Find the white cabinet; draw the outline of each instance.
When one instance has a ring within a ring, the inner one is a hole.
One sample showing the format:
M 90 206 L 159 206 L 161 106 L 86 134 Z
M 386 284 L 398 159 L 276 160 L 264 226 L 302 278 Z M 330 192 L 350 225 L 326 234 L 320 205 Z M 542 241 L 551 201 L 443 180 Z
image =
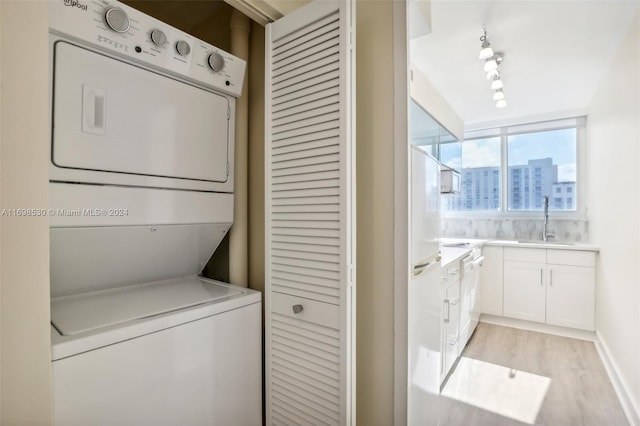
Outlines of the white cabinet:
M 462 276 L 460 283 L 460 335 L 458 349 L 459 356 L 461 354 L 475 329 L 479 321 L 481 305 L 481 300 L 482 264 L 484 260 L 480 252 L 480 248 L 474 248 L 471 254 L 462 260 L 461 264 Z
M 549 284 L 547 288 L 546 323 L 554 325 L 589 330 L 595 330 L 595 282 L 593 268 L 561 265 L 549 266 Z
M 460 321 L 459 325 L 460 343 L 458 346 L 458 355 L 462 352 L 470 334 L 471 326 L 471 312 L 474 301 L 473 301 L 475 281 L 473 274 L 473 264 L 470 262 L 464 262 L 463 260 L 461 268 L 462 272 L 462 277 L 460 281 Z
M 503 288 L 504 278 L 503 274 L 504 260 L 504 251 L 502 246 L 484 246 L 482 252 L 484 259 L 482 270 L 482 284 L 481 288 L 482 308 L 482 313 L 498 316 L 503 316 Z
M 505 260 L 504 265 L 504 316 L 531 321 L 541 322 L 545 322 L 545 295 L 544 274 L 545 264 L 539 263 L 512 261 Z
M 458 357 L 459 330 L 460 320 L 460 281 L 459 276 L 449 282 L 443 292 L 443 330 L 442 334 L 443 338 L 442 353 L 442 368 L 441 381 L 444 380 Z
M 471 322 L 469 335 L 467 340 L 473 332 L 478 324 L 482 310 L 483 272 L 484 256 L 481 256 L 473 261 L 474 276 L 475 283 L 472 288 L 470 322 Z
M 481 305 L 482 264 L 484 260 L 478 247 L 476 247 L 461 260 L 456 260 L 441 269 L 442 327 L 441 333 L 442 337 L 441 352 L 441 383 L 445 380 L 456 360 L 460 356 L 479 321 Z
M 504 293 L 503 314 L 507 317 L 591 331 L 595 329 L 595 304 L 594 300 L 595 288 L 595 253 L 586 251 L 520 248 L 504 247 Z
M 440 384 L 444 381 L 450 371 L 458 356 L 458 349 L 460 330 L 460 278 L 461 274 L 460 261 L 456 261 L 441 269 L 441 297 L 442 303 L 441 356 L 441 365 Z

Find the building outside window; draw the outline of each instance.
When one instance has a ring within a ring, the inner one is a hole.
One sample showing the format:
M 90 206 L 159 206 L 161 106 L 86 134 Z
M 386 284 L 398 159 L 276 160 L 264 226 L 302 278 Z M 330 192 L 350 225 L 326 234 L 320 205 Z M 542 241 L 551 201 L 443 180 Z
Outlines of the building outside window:
M 455 211 L 482 210 L 499 210 L 501 205 L 501 191 L 500 154 L 501 146 L 499 137 L 482 139 L 468 140 L 460 144 L 443 144 L 440 148 L 440 159 L 442 163 L 461 172 L 461 193 L 444 197 L 442 201 L 443 209 Z
M 534 182 L 534 189 L 528 197 L 533 210 L 544 209 L 544 197 L 553 194 L 571 193 L 576 184 L 577 145 L 576 128 L 564 129 L 507 135 L 507 145 L 508 165 L 509 169 L 520 168 L 525 173 L 533 172 Z M 508 181 L 508 209 L 513 211 L 524 210 L 521 201 L 509 196 L 514 188 L 522 184 L 517 180 Z M 573 202 L 570 208 L 562 196 L 561 201 L 552 203 L 550 208 L 557 210 L 574 210 Z

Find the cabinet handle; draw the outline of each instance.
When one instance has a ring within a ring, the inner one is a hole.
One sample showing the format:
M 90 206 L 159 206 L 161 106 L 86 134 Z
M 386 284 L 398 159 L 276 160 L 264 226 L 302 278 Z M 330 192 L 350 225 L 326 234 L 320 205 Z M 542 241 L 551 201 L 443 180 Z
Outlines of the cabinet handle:
M 445 323 L 449 323 L 450 320 L 449 315 L 450 317 L 449 310 L 450 303 L 448 299 L 445 299 L 444 302 L 446 305 L 446 317 L 444 320 Z
M 297 304 L 292 306 L 292 311 L 293 309 L 294 314 L 298 314 L 302 312 L 304 308 L 302 304 Z
M 543 286 L 543 268 L 541 268 L 540 271 L 540 285 Z
M 549 285 L 552 286 L 553 286 L 552 281 L 552 270 L 550 270 L 550 278 Z

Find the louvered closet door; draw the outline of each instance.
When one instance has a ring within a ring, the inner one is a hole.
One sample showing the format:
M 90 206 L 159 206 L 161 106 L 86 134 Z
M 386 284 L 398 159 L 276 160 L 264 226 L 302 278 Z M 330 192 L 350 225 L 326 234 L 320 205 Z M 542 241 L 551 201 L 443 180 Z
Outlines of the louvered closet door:
M 351 122 L 353 105 L 352 22 L 351 2 L 318 1 L 310 4 L 267 26 L 266 69 L 266 295 L 266 359 L 267 425 L 355 425 L 353 345 L 355 341 L 352 303 L 355 297 L 353 272 L 354 252 L 354 215 L 353 166 L 355 141 Z

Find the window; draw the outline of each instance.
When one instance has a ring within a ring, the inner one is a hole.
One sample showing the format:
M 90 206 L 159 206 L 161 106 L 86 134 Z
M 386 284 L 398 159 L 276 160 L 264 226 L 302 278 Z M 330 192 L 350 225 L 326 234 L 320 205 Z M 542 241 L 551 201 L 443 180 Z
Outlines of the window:
M 442 163 L 461 172 L 462 185 L 460 193 L 443 197 L 442 204 L 444 210 L 457 211 L 499 210 L 501 205 L 500 176 L 501 150 L 500 137 L 468 140 L 463 143 L 440 145 L 440 159 Z
M 577 147 L 576 128 L 565 129 L 525 133 L 506 136 L 507 144 L 508 166 L 509 170 L 518 170 L 526 174 L 533 173 L 534 179 L 533 191 L 529 194 L 529 205 L 535 210 L 544 209 L 544 196 L 549 196 L 554 192 L 559 195 L 565 186 L 567 194 L 571 192 L 576 183 L 576 161 Z M 520 194 L 516 196 L 516 189 L 520 188 L 522 193 L 525 189 L 523 183 L 517 179 L 510 179 L 507 184 L 508 210 L 524 210 Z M 575 206 L 566 204 L 557 198 L 548 207 L 552 210 L 575 210 Z M 530 206 L 527 210 L 532 210 Z
M 441 143 L 438 148 L 439 158 L 446 165 L 461 172 L 461 193 L 443 197 L 442 203 L 444 211 L 481 211 L 530 212 L 544 209 L 544 196 L 550 197 L 549 208 L 553 211 L 577 211 L 578 161 L 579 140 L 585 121 L 584 116 L 547 122 L 480 130 L 466 133 L 463 143 Z

